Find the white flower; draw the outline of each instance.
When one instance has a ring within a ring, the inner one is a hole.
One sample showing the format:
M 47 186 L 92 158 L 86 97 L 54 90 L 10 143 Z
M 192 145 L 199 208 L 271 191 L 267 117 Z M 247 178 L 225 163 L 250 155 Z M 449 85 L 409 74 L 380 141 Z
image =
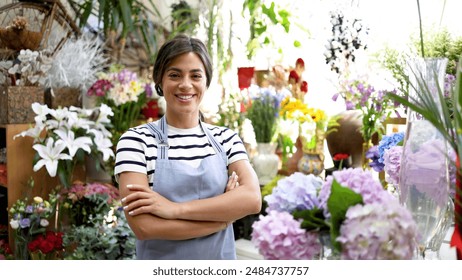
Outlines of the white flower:
M 47 227 L 49 225 L 49 221 L 45 219 L 41 219 L 40 222 L 40 226 L 45 227 Z
M 33 112 L 37 115 L 35 118 L 36 123 L 43 122 L 46 120 L 46 115 L 50 113 L 50 109 L 49 108 L 46 104 L 44 105 L 41 104 L 37 102 L 34 102 L 31 107 L 32 107 Z
M 27 136 L 31 137 L 35 140 L 33 141 L 38 141 L 42 132 L 45 127 L 45 125 L 41 122 L 36 122 L 36 125 L 33 127 L 14 136 L 13 139 L 20 136 L 22 137 Z
M 66 144 L 62 140 L 58 140 L 55 142 L 52 138 L 48 138 L 45 146 L 41 144 L 37 144 L 33 145 L 33 149 L 37 151 L 41 159 L 35 164 L 33 168 L 34 172 L 38 171 L 42 167 L 45 165 L 48 172 L 51 177 L 55 177 L 57 172 L 58 162 L 60 160 L 72 160 L 72 157 L 66 154 L 63 154 L 62 151 L 66 148 Z
M 95 138 L 94 137 L 94 142 L 97 143 L 97 150 L 101 152 L 103 155 L 103 160 L 105 161 L 109 160 L 110 157 L 114 157 L 114 153 L 111 147 L 112 147 L 112 143 L 110 139 L 105 136 L 101 131 L 95 129 L 91 129 L 89 132 L 93 134 L 94 134 Z
M 33 198 L 34 202 L 34 203 L 39 204 L 43 202 L 43 199 L 41 197 L 37 196 Z
M 93 143 L 90 137 L 86 137 L 84 136 L 76 138 L 75 139 L 75 135 L 73 131 L 65 131 L 59 129 L 54 132 L 62 139 L 69 151 L 69 154 L 72 158 L 80 148 L 87 152 L 88 154 L 91 153 L 91 147 Z
M 10 223 L 11 228 L 14 229 L 14 230 L 19 228 L 19 221 L 17 220 L 11 220 Z

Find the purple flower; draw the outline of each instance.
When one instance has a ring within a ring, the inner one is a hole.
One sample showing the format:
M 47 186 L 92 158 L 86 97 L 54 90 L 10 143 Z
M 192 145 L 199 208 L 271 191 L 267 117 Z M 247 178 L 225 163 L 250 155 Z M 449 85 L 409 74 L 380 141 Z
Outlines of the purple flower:
M 317 194 L 321 187 L 323 182 L 320 178 L 312 174 L 306 175 L 300 172 L 294 172 L 291 176 L 281 179 L 277 182 L 277 186 L 273 189 L 272 193 L 264 198 L 268 205 L 267 211 L 275 210 L 281 212 L 285 211 L 290 213 L 296 210 L 312 209 L 315 207 L 319 207 L 319 201 L 317 197 Z
M 253 223 L 251 241 L 263 256 L 266 260 L 274 260 L 311 259 L 320 252 L 321 246 L 319 241 L 318 234 L 308 232 L 300 228 L 301 222 L 294 219 L 292 215 L 286 212 L 270 211 L 267 216 L 260 215 L 260 219 Z
M 359 168 L 351 168 L 335 171 L 331 175 L 327 177 L 325 182 L 322 187 L 319 194 L 320 205 L 323 210 L 326 217 L 330 216 L 327 206 L 327 201 L 330 195 L 333 178 L 341 185 L 349 188 L 357 193 L 362 195 L 363 201 L 365 204 L 385 202 L 395 198 L 391 194 L 384 190 L 380 182 L 375 179 L 370 171 Z
M 401 162 L 401 158 L 403 151 L 403 147 L 401 146 L 394 146 L 389 149 L 385 152 L 383 156 L 384 162 L 384 170 L 386 174 L 385 180 L 389 183 L 396 185 L 400 184 L 399 183 L 400 168 Z
M 30 227 L 30 223 L 31 223 L 29 218 L 23 218 L 25 219 L 21 219 L 19 223 L 20 228 L 25 228 Z
M 382 171 L 384 167 L 383 163 L 379 162 L 379 158 L 380 158 L 378 150 L 378 146 L 374 145 L 376 146 L 373 146 L 366 152 L 365 157 L 371 160 L 369 164 L 369 166 L 373 168 L 375 172 L 380 172 Z
M 337 101 L 338 98 L 340 94 L 341 93 L 337 93 L 333 95 L 332 98 L 332 99 L 334 102 Z
M 27 205 L 25 209 L 25 213 L 29 213 L 29 214 L 33 213 L 34 210 L 32 205 Z
M 410 212 L 404 207 L 399 204 L 397 200 L 390 200 L 385 204 L 379 203 L 375 203 L 363 205 L 359 204 L 349 208 L 346 214 L 346 218 L 340 229 L 340 234 L 337 239 L 341 244 L 342 248 L 341 255 L 342 259 L 365 260 L 395 260 L 412 259 L 415 248 L 415 240 L 417 236 L 417 227 Z

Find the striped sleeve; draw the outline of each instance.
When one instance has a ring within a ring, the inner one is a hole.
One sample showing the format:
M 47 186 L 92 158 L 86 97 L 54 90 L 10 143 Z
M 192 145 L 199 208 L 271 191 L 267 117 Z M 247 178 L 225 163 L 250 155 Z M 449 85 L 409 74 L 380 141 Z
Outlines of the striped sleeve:
M 117 145 L 115 166 L 114 173 L 118 179 L 118 174 L 128 171 L 141 173 L 151 175 L 154 173 L 154 167 L 157 148 L 154 137 L 151 134 L 146 128 L 140 126 L 135 128 L 130 129 L 121 136 Z
M 247 152 L 243 142 L 236 132 L 228 128 L 216 126 L 208 125 L 208 127 L 215 139 L 219 140 L 221 145 L 223 146 L 226 152 L 228 160 L 228 165 L 234 162 L 241 160 L 249 160 Z

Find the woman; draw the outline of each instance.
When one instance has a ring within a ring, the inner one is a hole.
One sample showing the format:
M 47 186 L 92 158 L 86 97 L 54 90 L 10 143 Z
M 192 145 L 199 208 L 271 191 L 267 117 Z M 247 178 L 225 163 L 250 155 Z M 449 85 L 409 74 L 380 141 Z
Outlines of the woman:
M 122 135 L 117 146 L 115 173 L 118 179 L 122 201 L 128 222 L 137 237 L 137 259 L 236 259 L 232 222 L 245 216 L 261 212 L 261 196 L 257 177 L 249 162 L 243 143 L 236 133 L 229 129 L 204 123 L 200 119 L 199 105 L 212 79 L 212 67 L 210 58 L 202 41 L 179 34 L 160 48 L 154 66 L 153 76 L 158 94 L 165 97 L 167 108 L 164 117 L 155 122 L 133 128 Z

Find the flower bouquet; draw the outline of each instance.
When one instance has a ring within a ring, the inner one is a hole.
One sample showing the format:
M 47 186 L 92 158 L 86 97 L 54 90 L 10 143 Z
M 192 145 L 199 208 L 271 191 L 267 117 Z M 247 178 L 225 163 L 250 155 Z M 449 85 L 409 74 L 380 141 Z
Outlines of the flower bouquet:
M 150 83 L 138 78 L 137 74 L 126 69 L 120 69 L 116 66 L 112 66 L 110 73 L 99 73 L 99 79 L 88 89 L 87 96 L 96 96 L 98 104 L 105 104 L 112 109 L 113 114 L 110 118 L 112 128 L 111 128 L 113 144 L 115 145 L 123 133 L 135 125 L 135 121 L 139 118 L 142 107 L 145 106 L 147 98 L 152 96 L 153 91 Z
M 88 225 L 93 217 L 94 217 L 99 213 L 105 215 L 110 211 L 115 201 L 119 196 L 119 190 L 110 184 L 96 183 L 91 183 L 76 182 L 68 189 L 63 189 L 60 194 L 60 201 L 63 209 L 67 210 L 71 219 L 70 223 L 77 226 L 84 225 Z
M 298 172 L 279 181 L 272 194 L 264 198 L 268 204 L 266 216 L 261 215 L 259 221 L 255 222 L 253 226 L 252 241 L 266 259 L 311 259 L 315 258 L 368 259 L 411 259 L 415 251 L 415 240 L 417 232 L 417 228 L 409 211 L 399 204 L 398 200 L 384 189 L 380 183 L 374 179 L 372 173 L 361 168 L 337 170 L 324 181 L 313 175 L 304 175 Z
M 322 152 L 323 148 L 323 142 L 327 133 L 331 131 L 325 131 L 330 120 L 329 119 L 323 110 L 315 108 L 311 108 L 305 103 L 298 99 L 291 97 L 286 97 L 281 103 L 279 114 L 283 120 L 289 122 L 282 125 L 288 124 L 288 126 L 297 126 L 297 132 L 296 137 L 302 137 L 303 149 L 306 152 Z M 285 133 L 285 131 L 281 131 L 281 133 Z
M 276 135 L 278 120 L 279 114 L 278 116 L 279 105 L 281 101 L 281 95 L 274 91 L 267 88 L 258 88 L 258 92 L 251 92 L 251 102 L 246 111 L 246 116 L 252 123 L 254 130 L 257 143 L 268 143 L 273 142 Z
M 10 218 L 10 225 L 13 230 L 13 236 L 15 245 L 14 252 L 15 259 L 21 260 L 25 260 L 29 259 L 28 244 L 36 237 L 43 234 L 49 225 L 49 221 L 55 213 L 55 206 L 57 199 L 55 195 L 50 195 L 50 201 L 44 200 L 40 197 L 34 197 L 32 201 L 26 198 L 15 202 L 9 210 Z
M 28 249 L 32 259 L 35 260 L 50 260 L 59 259 L 63 249 L 63 242 L 62 238 L 63 234 L 62 232 L 47 231 L 43 234 L 39 235 L 28 244 Z
M 100 107 L 92 109 L 86 109 L 74 107 L 54 109 L 50 109 L 47 105 L 42 105 L 38 103 L 33 103 L 32 108 L 36 115 L 35 120 L 35 126 L 15 136 L 28 136 L 34 139 L 33 149 L 37 151 L 34 161 L 33 171 L 37 171 L 44 166 L 51 177 L 58 175 L 61 183 L 66 188 L 71 185 L 74 169 L 76 165 L 84 162 L 85 154 L 91 155 L 98 163 L 97 167 L 103 166 L 103 162 L 114 156 L 112 148 L 112 143 L 109 139 L 111 135 L 107 128 L 111 122 L 108 117 L 113 114 L 111 109 L 103 103 Z

